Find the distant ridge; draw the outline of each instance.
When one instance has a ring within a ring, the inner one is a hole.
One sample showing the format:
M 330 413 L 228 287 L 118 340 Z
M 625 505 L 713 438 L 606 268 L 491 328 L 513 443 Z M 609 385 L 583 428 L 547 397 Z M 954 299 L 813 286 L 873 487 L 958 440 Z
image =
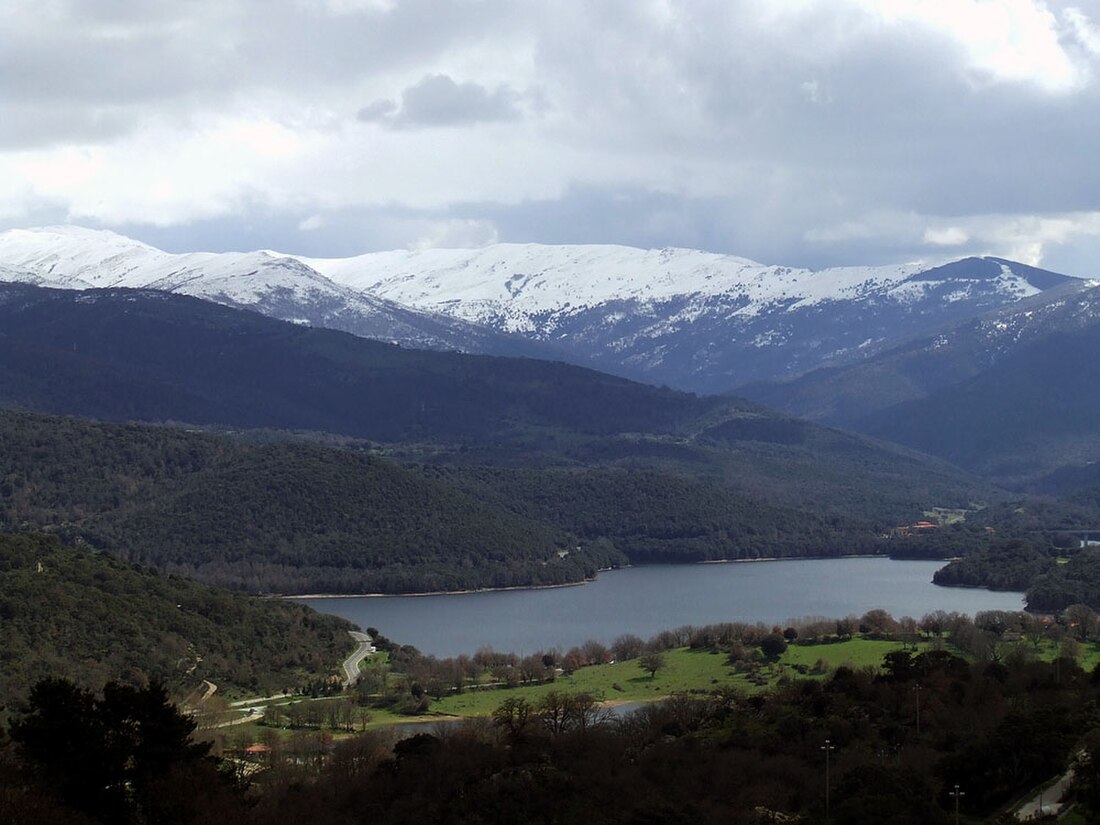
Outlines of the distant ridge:
M 110 231 L 70 226 L 59 226 L 25 230 L 9 230 L 0 234 L 0 279 L 71 289 L 110 287 L 147 288 L 193 296 L 236 308 L 250 309 L 281 320 L 346 331 L 363 337 L 421 348 L 549 357 L 554 354 L 543 346 L 442 315 L 420 311 L 338 285 L 294 257 L 266 251 L 238 253 L 168 253 Z
M 741 257 L 681 249 L 644 250 L 618 246 L 548 246 L 532 244 L 501 244 L 473 250 L 400 250 L 339 259 L 304 258 L 273 252 L 169 254 L 113 233 L 71 226 L 0 232 L 0 263 L 30 282 L 69 288 L 124 286 L 175 291 L 280 318 L 415 347 L 566 360 L 632 378 L 698 392 L 719 393 L 753 382 L 790 378 L 819 367 L 850 364 L 951 321 L 968 319 L 1074 280 L 1000 258 L 968 258 L 938 266 L 918 264 L 810 270 L 761 264 Z
M 652 386 L 558 362 L 411 350 L 338 332 L 296 325 L 182 296 L 149 290 L 109 289 L 74 291 L 10 284 L 0 286 L 0 403 L 42 411 L 112 420 L 174 422 L 239 429 L 261 428 L 335 434 L 389 445 L 386 450 L 419 461 L 481 462 L 528 467 L 547 465 L 647 467 L 722 483 L 776 504 L 862 517 L 899 516 L 928 505 L 989 495 L 988 487 L 948 466 L 913 453 L 776 414 L 740 399 L 695 395 Z
M 745 387 L 746 394 L 759 401 L 825 423 L 872 434 L 934 454 L 1002 483 L 1027 489 L 1063 489 L 1070 479 L 1090 476 L 1087 468 L 1100 459 L 1100 384 L 1100 283 L 1076 281 L 982 316 L 942 327 L 933 335 L 921 337 L 850 367 L 813 372 L 791 382 Z

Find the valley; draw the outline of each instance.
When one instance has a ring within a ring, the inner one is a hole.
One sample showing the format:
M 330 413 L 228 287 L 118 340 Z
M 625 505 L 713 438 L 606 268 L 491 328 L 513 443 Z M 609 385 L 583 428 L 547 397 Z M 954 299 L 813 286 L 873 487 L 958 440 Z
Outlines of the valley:
M 851 355 L 802 362 L 795 346 L 784 368 L 801 374 L 793 382 L 747 385 L 751 399 L 658 387 L 612 373 L 652 377 L 659 373 L 626 367 L 583 352 L 563 353 L 549 331 L 584 342 L 584 314 L 565 309 L 536 323 L 489 314 L 455 315 L 481 338 L 414 338 L 409 327 L 341 332 L 330 316 L 297 314 L 303 295 L 284 291 L 288 304 L 241 300 L 248 267 L 319 290 L 319 270 L 350 283 L 366 278 L 365 261 L 302 263 L 276 255 L 179 257 L 126 245 L 109 266 L 92 250 L 22 261 L 50 267 L 50 279 L 22 272 L 0 287 L 0 539 L 0 616 L 5 616 L 3 706 L 18 709 L 28 684 L 61 675 L 79 688 L 164 683 L 182 697 L 209 694 L 198 715 L 223 748 L 256 736 L 276 742 L 280 730 L 349 732 L 439 714 L 494 719 L 505 727 L 555 701 L 563 734 L 577 711 L 597 728 L 612 722 L 597 700 L 648 701 L 678 695 L 777 695 L 803 678 L 831 684 L 855 664 L 882 677 L 904 648 L 917 657 L 943 653 L 942 626 L 951 625 L 950 653 L 971 668 L 1012 654 L 1014 668 L 1093 661 L 1072 645 L 1100 638 L 1098 552 L 1073 540 L 1100 522 L 1100 497 L 1089 459 L 1100 447 L 1089 409 L 1092 286 L 990 258 L 938 269 L 786 274 L 786 294 L 731 306 L 728 280 L 702 303 L 771 326 L 780 311 L 827 313 L 846 335 L 866 305 L 967 287 L 976 297 L 937 317 L 937 335 L 892 346 L 889 334 Z M 834 636 L 813 652 L 810 636 L 773 661 L 738 652 L 768 637 L 767 625 Z M 699 275 L 700 288 L 731 262 L 668 254 L 663 265 Z M 410 325 L 455 333 L 426 286 Z M 357 626 L 370 631 L 381 652 L 342 674 Z M 908 298 L 907 318 L 875 316 L 902 337 L 930 326 Z M 1062 403 L 1050 362 L 1066 365 L 1079 390 L 1073 403 Z M 778 274 L 742 260 L 738 284 L 773 282 Z M 643 644 L 612 665 L 604 654 L 614 638 Z M 538 301 L 545 280 L 512 280 L 517 313 L 526 287 Z M 264 696 L 261 713 L 223 705 L 223 697 Z M 278 600 L 256 596 L 387 594 L 377 598 Z M 607 256 L 633 252 L 592 249 L 586 266 L 610 267 Z M 72 637 L 89 654 L 70 661 L 57 639 Z M 773 352 L 745 368 L 774 378 Z M 717 336 L 702 310 L 690 320 L 699 335 Z M 1017 612 L 1022 607 L 1060 614 L 1051 624 Z M 532 257 L 547 251 L 529 247 L 485 252 Z M 64 621 L 29 605 L 65 604 Z M 473 658 L 480 669 L 456 678 L 455 663 Z M 671 304 L 640 293 L 632 298 L 671 313 Z M 807 398 L 833 399 L 824 411 L 798 407 Z M 855 303 L 834 307 L 836 283 Z
M 837 0 L 806 2 L 343 0 L 56 1 L 0 5 L 0 824 L 47 825 L 988 825 L 1100 822 L 1100 37 L 1100 0 Z

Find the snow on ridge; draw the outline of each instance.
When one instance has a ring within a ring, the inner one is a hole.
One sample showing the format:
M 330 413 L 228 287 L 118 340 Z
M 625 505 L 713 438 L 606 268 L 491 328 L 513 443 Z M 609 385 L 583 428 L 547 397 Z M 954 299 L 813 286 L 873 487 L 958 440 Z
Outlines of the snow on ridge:
M 298 258 L 267 250 L 219 253 L 205 252 L 170 253 L 108 231 L 65 226 L 0 232 L 0 265 L 13 267 L 13 280 L 37 285 L 72 289 L 109 288 L 151 289 L 186 295 L 225 305 L 255 309 L 277 318 L 283 317 L 341 329 L 365 336 L 448 349 L 462 348 L 466 336 L 478 332 L 452 318 L 415 311 L 330 280 Z
M 143 287 L 167 290 L 239 305 L 256 305 L 273 298 L 307 303 L 330 297 L 369 313 L 389 302 L 518 333 L 549 333 L 568 317 L 599 306 L 605 314 L 615 312 L 620 301 L 632 312 L 655 312 L 677 325 L 714 311 L 747 320 L 771 312 L 797 310 L 830 301 L 859 301 L 880 296 L 903 304 L 920 300 L 936 286 L 920 279 L 925 263 L 815 270 L 763 264 L 742 257 L 681 248 L 645 249 L 613 245 L 498 244 L 477 249 L 395 250 L 334 259 L 300 257 L 271 251 L 168 253 L 109 231 L 62 226 L 0 233 L 0 262 L 26 270 L 56 286 Z M 1018 299 L 1040 291 L 1002 262 L 998 290 Z M 963 278 L 948 299 L 966 299 L 967 280 Z
M 481 320 L 495 312 L 530 314 L 540 312 L 567 312 L 615 301 L 659 302 L 689 296 L 743 298 L 742 316 L 778 302 L 807 306 L 827 300 L 858 298 L 904 280 L 922 268 L 920 264 L 880 267 L 845 267 L 817 271 L 761 264 L 742 257 L 683 249 L 646 250 L 609 245 L 551 246 L 531 244 L 499 244 L 479 249 L 380 252 L 342 259 L 300 259 L 335 281 L 405 304 Z
M 0 234 L 0 259 L 33 275 L 49 285 L 80 289 L 95 287 L 151 288 L 247 304 L 258 302 L 272 290 L 286 290 L 298 297 L 304 297 L 309 291 L 326 290 L 347 294 L 349 290 L 339 287 L 296 259 L 265 252 L 197 252 L 176 254 L 166 252 L 106 230 L 94 230 L 68 226 L 26 230 L 10 230 Z

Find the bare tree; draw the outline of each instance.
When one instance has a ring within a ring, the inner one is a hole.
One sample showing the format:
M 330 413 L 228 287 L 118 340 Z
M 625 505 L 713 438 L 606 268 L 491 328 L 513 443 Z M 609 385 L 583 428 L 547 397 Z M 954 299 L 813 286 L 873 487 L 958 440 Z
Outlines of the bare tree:
M 664 655 L 656 651 L 648 652 L 639 657 L 638 662 L 640 668 L 650 674 L 650 678 L 653 679 L 657 671 L 666 667 L 666 663 Z

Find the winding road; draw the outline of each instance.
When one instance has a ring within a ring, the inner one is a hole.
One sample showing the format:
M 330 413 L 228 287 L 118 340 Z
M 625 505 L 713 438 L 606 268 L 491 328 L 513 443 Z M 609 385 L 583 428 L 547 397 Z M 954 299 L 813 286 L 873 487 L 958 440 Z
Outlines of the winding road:
M 244 716 L 216 723 L 210 726 L 217 728 L 249 723 L 253 721 L 266 710 L 267 703 L 278 700 L 285 700 L 288 695 L 284 692 L 265 697 L 254 697 L 230 702 L 227 707 L 233 710 L 247 712 Z M 376 652 L 370 636 L 357 630 L 348 632 L 358 643 L 357 649 L 342 663 L 344 676 L 343 688 L 351 687 L 358 680 L 360 663 L 368 656 Z M 216 685 L 204 680 L 202 689 L 205 693 L 198 701 L 199 706 L 212 696 L 217 689 Z M 198 712 L 192 709 L 192 713 Z
M 371 637 L 364 633 L 357 631 L 349 631 L 350 635 L 359 642 L 358 648 L 344 661 L 343 666 L 345 677 L 343 685 L 346 689 L 358 681 L 360 663 L 368 656 L 374 653 L 376 649 L 371 641 Z
M 1052 785 L 1043 789 L 1038 795 L 1019 808 L 1016 814 L 1017 821 L 1029 821 L 1038 819 L 1045 815 L 1054 814 L 1060 811 L 1063 798 L 1068 786 L 1072 783 L 1074 772 L 1072 768 Z

